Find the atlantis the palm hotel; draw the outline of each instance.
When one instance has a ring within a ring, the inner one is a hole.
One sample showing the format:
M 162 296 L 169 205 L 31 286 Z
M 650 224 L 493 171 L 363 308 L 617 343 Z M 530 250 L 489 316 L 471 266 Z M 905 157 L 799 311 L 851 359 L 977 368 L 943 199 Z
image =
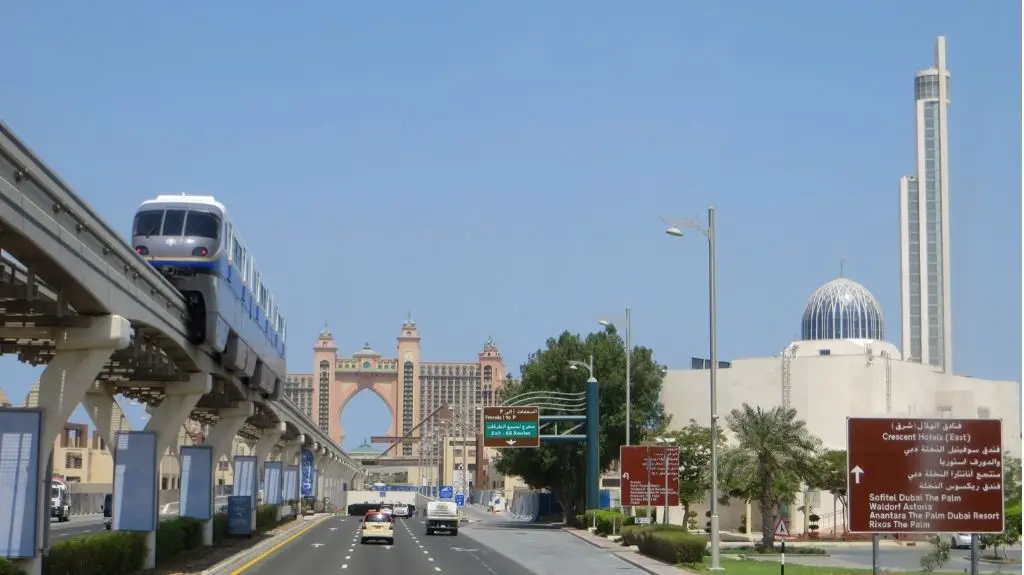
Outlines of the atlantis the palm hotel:
M 292 373 L 286 377 L 285 395 L 304 411 L 340 446 L 346 436 L 341 413 L 350 400 L 363 390 L 374 393 L 386 404 L 391 414 L 388 437 L 425 437 L 433 439 L 420 443 L 407 443 L 393 449 L 380 459 L 383 464 L 374 469 L 376 473 L 405 475 L 410 483 L 419 484 L 437 479 L 423 464 L 424 460 L 443 461 L 444 483 L 459 483 L 463 474 L 457 470 L 465 461 L 468 468 L 467 481 L 470 487 L 485 485 L 489 488 L 500 488 L 502 480 L 483 469 L 477 470 L 475 440 L 480 408 L 494 404 L 498 390 L 503 387 L 506 375 L 499 348 L 489 338 L 477 353 L 474 362 L 434 362 L 421 359 L 421 340 L 418 327 L 410 316 L 398 332 L 394 355 L 383 355 L 368 343 L 350 355 L 339 355 L 333 335 L 326 325 L 313 346 L 313 371 L 306 373 Z M 462 414 L 459 419 L 464 425 L 449 424 L 443 427 L 431 414 L 445 403 Z M 382 449 L 391 441 L 375 441 Z M 483 460 L 489 460 L 490 453 L 485 453 Z

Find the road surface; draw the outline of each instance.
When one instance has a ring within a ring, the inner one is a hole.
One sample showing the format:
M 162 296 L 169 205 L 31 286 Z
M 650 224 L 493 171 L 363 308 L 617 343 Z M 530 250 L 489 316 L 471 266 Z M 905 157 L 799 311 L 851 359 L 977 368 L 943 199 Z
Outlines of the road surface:
M 456 536 L 441 535 L 427 536 L 421 519 L 398 519 L 395 523 L 395 540 L 393 545 L 378 543 L 361 544 L 359 540 L 359 517 L 340 517 L 326 520 L 298 537 L 268 557 L 245 570 L 245 575 L 280 575 L 284 573 L 301 573 L 305 575 L 337 575 L 422 574 L 435 573 L 449 575 L 536 575 L 520 565 L 490 548 L 474 541 L 460 533 Z
M 103 515 L 98 514 L 90 515 L 72 515 L 69 521 L 62 523 L 52 520 L 50 522 L 50 536 L 51 542 L 57 542 L 65 539 L 104 531 Z

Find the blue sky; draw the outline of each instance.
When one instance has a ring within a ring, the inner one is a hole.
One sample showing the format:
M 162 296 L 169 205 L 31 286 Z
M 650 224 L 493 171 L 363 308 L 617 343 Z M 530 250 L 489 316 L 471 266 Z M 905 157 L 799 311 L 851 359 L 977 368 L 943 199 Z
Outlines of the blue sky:
M 290 370 L 312 370 L 311 346 L 326 319 L 346 354 L 368 343 L 390 352 L 407 310 L 420 325 L 426 360 L 468 361 L 492 335 L 513 372 L 546 338 L 564 329 L 591 331 L 597 319 L 633 305 L 635 342 L 655 349 L 657 360 L 679 368 L 706 349 L 706 246 L 696 238 L 670 241 L 658 216 L 694 217 L 714 203 L 719 219 L 720 352 L 723 359 L 774 354 L 797 334 L 804 302 L 817 286 L 835 277 L 846 257 L 846 274 L 870 288 L 885 308 L 888 340 L 899 341 L 898 178 L 913 169 L 913 75 L 932 64 L 935 36 L 946 34 L 952 79 L 950 119 L 954 356 L 956 371 L 981 377 L 1021 379 L 1021 192 L 1020 5 L 1012 2 L 615 2 L 591 0 L 548 2 L 76 2 L 4 2 L 5 44 L 17 57 L 0 84 L 0 116 L 113 225 L 127 233 L 137 203 L 158 193 L 211 192 L 230 207 L 290 322 Z M 387 429 L 388 410 L 367 392 L 357 397 L 343 415 L 351 443 Z M 0 382 L 12 397 L 21 398 L 40 371 L 0 357 Z

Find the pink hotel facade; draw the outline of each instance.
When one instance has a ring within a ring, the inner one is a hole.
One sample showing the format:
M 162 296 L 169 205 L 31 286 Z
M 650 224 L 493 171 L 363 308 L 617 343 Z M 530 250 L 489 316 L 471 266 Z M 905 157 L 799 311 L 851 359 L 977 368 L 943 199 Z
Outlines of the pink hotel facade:
M 402 326 L 397 339 L 396 356 L 385 357 L 366 344 L 350 357 L 340 356 L 333 336 L 326 326 L 319 336 L 313 349 L 313 372 L 291 373 L 286 376 L 285 393 L 299 408 L 304 410 L 340 446 L 345 436 L 341 413 L 349 401 L 360 392 L 368 390 L 382 399 L 391 412 L 388 436 L 401 436 L 411 433 L 421 420 L 445 403 L 470 409 L 494 404 L 498 391 L 503 387 L 506 375 L 500 352 L 492 340 L 488 339 L 474 362 L 428 362 L 421 359 L 421 339 L 416 324 L 409 318 Z M 410 457 L 414 455 L 414 445 L 406 444 L 396 456 Z

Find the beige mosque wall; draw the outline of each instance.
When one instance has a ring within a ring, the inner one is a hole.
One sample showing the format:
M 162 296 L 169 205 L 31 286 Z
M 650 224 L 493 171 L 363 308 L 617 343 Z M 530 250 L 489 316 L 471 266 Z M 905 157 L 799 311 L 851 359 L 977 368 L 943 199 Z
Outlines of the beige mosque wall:
M 784 404 L 784 381 L 789 381 L 789 403 L 807 424 L 809 430 L 821 439 L 828 448 L 846 449 L 846 418 L 853 416 L 894 416 L 968 418 L 998 418 L 1003 420 L 1003 449 L 1019 457 L 1021 452 L 1021 404 L 1019 383 L 1012 381 L 992 381 L 935 372 L 930 366 L 902 361 L 897 348 L 885 342 L 858 340 L 797 341 L 776 357 L 734 360 L 730 368 L 718 369 L 718 413 L 724 419 L 729 412 L 745 403 L 766 408 Z M 692 419 L 703 425 L 710 425 L 709 374 L 708 370 L 671 370 L 666 375 L 661 396 L 675 428 L 683 427 Z M 832 497 L 829 493 L 811 494 L 806 497 L 822 518 L 822 530 L 831 530 Z M 720 507 L 723 529 L 735 530 L 746 508 L 740 501 Z M 791 530 L 802 532 L 804 515 L 793 512 Z M 761 524 L 755 506 L 752 510 L 754 530 Z M 707 504 L 695 508 L 702 518 Z M 797 506 L 803 501 L 799 494 Z

